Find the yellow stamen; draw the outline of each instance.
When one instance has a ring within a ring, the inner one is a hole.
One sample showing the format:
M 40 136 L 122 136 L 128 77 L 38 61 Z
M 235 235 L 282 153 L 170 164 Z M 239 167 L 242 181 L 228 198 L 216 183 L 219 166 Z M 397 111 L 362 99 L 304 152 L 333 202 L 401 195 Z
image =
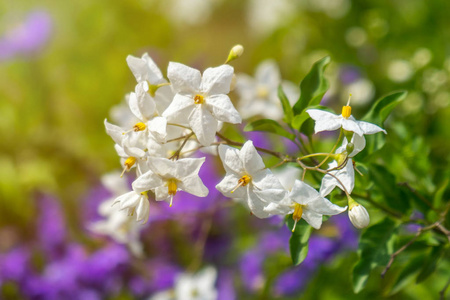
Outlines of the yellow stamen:
M 238 185 L 230 192 L 233 193 L 240 187 L 243 186 L 245 186 L 250 182 L 251 178 L 249 175 L 246 175 L 242 176 L 238 181 Z
M 204 101 L 204 96 L 197 94 L 194 98 L 195 105 L 196 104 L 202 104 Z
M 257 89 L 257 95 L 259 98 L 263 98 L 264 99 L 268 97 L 269 93 L 268 89 L 264 86 L 259 86 Z
M 292 218 L 293 218 L 295 222 L 293 227 L 292 232 L 294 232 L 298 221 L 301 219 L 303 212 L 303 206 L 297 203 L 296 202 L 294 212 Z
M 136 158 L 134 157 L 129 157 L 125 160 L 124 167 L 123 171 L 120 176 L 122 178 L 125 172 L 125 171 L 129 171 L 134 164 L 135 164 L 136 160 Z
M 133 130 L 136 132 L 145 130 L 146 129 L 146 125 L 142 122 L 138 122 L 140 123 L 136 123 L 133 127 Z
M 350 103 L 350 99 L 351 101 L 352 94 L 349 94 L 349 98 L 347 103 L 346 106 L 343 106 L 342 111 L 342 116 L 347 119 L 351 116 L 351 106 L 349 105 Z
M 167 183 L 168 189 L 168 193 L 170 196 L 170 207 L 172 207 L 173 201 L 173 197 L 176 193 L 177 192 L 177 188 L 176 179 L 169 179 Z

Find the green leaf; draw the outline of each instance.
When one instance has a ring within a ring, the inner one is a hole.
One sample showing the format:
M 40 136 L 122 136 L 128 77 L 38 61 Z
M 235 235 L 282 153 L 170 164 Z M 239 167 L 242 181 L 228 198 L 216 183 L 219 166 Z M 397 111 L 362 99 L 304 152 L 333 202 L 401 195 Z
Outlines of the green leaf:
M 295 139 L 295 135 L 290 133 L 283 128 L 279 123 L 273 120 L 269 119 L 261 119 L 250 123 L 245 126 L 244 131 L 261 131 L 273 133 L 287 138 L 293 140 Z
M 328 90 L 329 84 L 328 80 L 324 76 L 324 72 L 327 66 L 330 62 L 330 57 L 326 56 L 314 64 L 309 72 L 302 81 L 300 85 L 301 94 L 299 99 L 293 107 L 294 115 L 301 114 L 307 106 L 319 104 L 323 96 L 326 92 Z
M 425 260 L 426 256 L 424 255 L 419 255 L 410 261 L 406 266 L 400 273 L 391 289 L 388 295 L 392 295 L 398 292 L 412 282 L 419 271 Z
M 411 207 L 409 194 L 406 192 L 406 188 L 403 186 L 399 186 L 397 183 L 396 177 L 388 170 L 383 166 L 375 164 L 370 164 L 369 171 L 369 178 L 372 179 L 375 184 L 376 189 L 381 193 L 381 199 L 386 205 L 402 214 L 407 215 Z
M 428 255 L 426 260 L 416 280 L 417 284 L 423 281 L 427 278 L 436 270 L 437 264 L 440 259 L 444 253 L 445 246 L 442 245 L 437 247 L 433 247 L 430 254 Z
M 308 224 L 302 219 L 298 221 L 294 231 L 292 234 L 289 242 L 292 261 L 294 265 L 299 265 L 306 258 L 308 251 L 308 242 L 311 232 L 312 227 Z M 285 221 L 288 228 L 292 231 L 295 221 L 293 220 L 292 214 L 287 216 Z
M 359 248 L 358 252 L 360 257 L 353 270 L 353 288 L 355 293 L 360 292 L 366 285 L 371 270 L 378 266 L 386 266 L 393 251 L 393 245 L 396 234 L 396 223 L 389 218 L 385 218 L 384 220 L 368 228 L 362 235 L 359 244 Z
M 433 203 L 435 207 L 440 207 L 442 203 L 443 196 L 448 186 L 450 180 L 448 179 L 450 178 L 445 178 L 440 184 L 435 193 L 433 199 Z
M 364 116 L 362 120 L 376 124 L 382 126 L 384 122 L 394 108 L 406 97 L 407 93 L 406 91 L 398 91 L 400 92 L 395 92 L 385 96 L 377 100 L 372 106 L 371 110 Z
M 283 119 L 287 124 L 291 124 L 293 117 L 293 112 L 289 101 L 283 90 L 281 85 L 279 85 L 278 90 L 278 96 L 282 105 L 283 110 L 284 114 L 284 118 Z

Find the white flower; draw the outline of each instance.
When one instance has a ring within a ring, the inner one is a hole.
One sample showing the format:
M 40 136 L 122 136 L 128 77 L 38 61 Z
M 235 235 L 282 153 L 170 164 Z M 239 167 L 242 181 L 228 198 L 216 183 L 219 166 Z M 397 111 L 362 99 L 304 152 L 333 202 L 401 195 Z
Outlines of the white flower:
M 315 229 L 320 229 L 322 222 L 322 215 L 335 215 L 341 213 L 347 209 L 347 207 L 343 208 L 332 203 L 323 197 L 312 187 L 300 180 L 296 180 L 294 186 L 288 196 L 279 203 L 272 203 L 264 210 L 272 214 L 285 215 L 293 213 L 293 219 L 295 220 L 295 224 L 302 218 Z M 293 230 L 295 230 L 295 225 Z
M 208 267 L 195 274 L 182 274 L 176 278 L 175 283 L 175 291 L 176 299 L 191 300 L 213 300 L 217 299 L 217 291 L 215 287 L 215 284 L 217 276 L 217 271 L 212 267 Z
M 366 144 L 364 136 L 360 136 L 354 133 L 351 142 L 352 149 L 350 154 L 347 153 L 347 149 L 349 144 L 345 137 L 342 144 L 336 151 L 336 153 L 340 153 L 344 159 L 348 155 L 348 159 L 346 165 L 341 167 L 342 168 L 331 171 L 323 177 L 320 189 L 320 194 L 325 197 L 337 186 L 342 190 L 344 190 L 342 184 L 350 195 L 354 187 L 355 178 L 354 171 L 353 161 L 354 160 L 350 159 L 363 150 Z M 328 170 L 338 167 L 338 161 L 333 161 L 329 166 Z
M 132 215 L 136 214 L 136 219 L 139 223 L 139 221 L 143 221 L 144 225 L 148 221 L 149 215 L 149 202 L 148 197 L 146 192 L 137 192 L 134 190 L 120 196 L 116 198 L 113 205 L 120 203 L 120 210 L 126 210 L 128 213 L 128 215 Z
M 292 106 L 298 100 L 299 94 L 299 88 L 291 82 L 281 80 L 279 68 L 274 60 L 267 60 L 259 64 L 255 72 L 254 78 L 244 74 L 238 74 L 237 78 L 236 91 L 240 97 L 239 104 L 239 111 L 244 119 L 259 115 L 270 119 L 279 120 L 283 117 L 283 112 L 280 101 L 278 98 L 278 88 L 281 83 L 283 88 Z
M 141 256 L 144 252 L 139 237 L 142 226 L 129 216 L 124 211 L 120 211 L 118 206 L 113 205 L 116 197 L 127 192 L 128 188 L 126 181 L 119 178 L 119 173 L 114 172 L 102 176 L 102 183 L 112 194 L 114 196 L 106 200 L 101 203 L 98 209 L 99 214 L 105 219 L 94 222 L 89 225 L 89 229 L 95 233 L 109 236 L 117 242 L 119 243 L 126 244 L 136 256 Z
M 263 161 L 253 145 L 252 141 L 247 141 L 240 151 L 234 148 L 223 145 L 219 145 L 219 154 L 226 172 L 225 177 L 216 187 L 222 194 L 230 198 L 244 199 L 250 209 L 254 215 L 260 218 L 265 218 L 271 215 L 263 210 L 271 202 L 277 202 L 284 198 L 286 193 L 278 179 L 273 175 L 269 169 L 266 169 Z
M 320 193 L 323 197 L 327 196 L 337 185 L 341 190 L 345 190 L 341 185 L 344 185 L 345 189 L 350 195 L 353 190 L 355 179 L 353 164 L 352 160 L 348 159 L 347 163 L 343 168 L 331 171 L 323 177 L 320 189 Z M 329 169 L 332 169 L 338 167 L 338 162 L 334 161 L 329 164 Z
M 129 67 L 138 82 L 135 89 L 143 91 L 148 94 L 146 96 L 142 94 L 139 96 L 144 96 L 148 100 L 150 97 L 154 99 L 157 114 L 160 115 L 168 106 L 172 100 L 174 95 L 170 86 L 168 86 L 167 80 L 163 77 L 162 73 L 158 67 L 146 52 L 141 58 L 139 58 L 129 55 L 126 60 Z
M 218 296 L 218 293 L 215 287 L 215 283 L 217 278 L 217 271 L 212 267 L 207 267 L 195 274 L 189 273 L 184 273 L 177 276 L 175 280 L 175 286 L 173 290 L 168 290 L 156 293 L 148 300 L 216 300 Z
M 155 190 L 156 201 L 168 200 L 172 206 L 173 198 L 178 191 L 181 190 L 200 197 L 204 197 L 208 195 L 208 190 L 198 175 L 201 166 L 204 162 L 206 158 L 202 158 L 187 158 L 174 161 L 163 158 L 149 158 L 147 165 L 149 170 L 134 181 L 132 185 L 134 190 L 141 192 L 151 190 Z
M 368 226 L 370 222 L 370 217 L 365 207 L 350 198 L 349 203 L 349 213 L 348 211 L 349 218 L 351 222 L 355 227 L 360 229 L 364 228 Z
M 321 110 L 317 109 L 310 109 L 306 111 L 315 122 L 315 133 L 323 131 L 330 131 L 338 129 L 342 127 L 344 129 L 355 133 L 361 136 L 364 134 L 373 134 L 379 132 L 384 132 L 386 135 L 386 131 L 378 126 L 367 122 L 361 121 L 356 120 L 351 114 L 351 107 L 347 105 L 343 107 L 342 114 L 338 115 Z
M 168 68 L 168 77 L 176 94 L 172 102 L 162 115 L 170 121 L 180 124 L 189 124 L 201 144 L 208 147 L 214 140 L 218 125 L 218 121 L 221 121 L 235 124 L 241 122 L 241 117 L 234 107 L 227 95 L 230 90 L 230 86 L 233 74 L 233 68 L 228 65 L 224 65 L 214 68 L 209 68 L 204 71 L 203 78 L 199 71 L 182 64 L 171 62 Z

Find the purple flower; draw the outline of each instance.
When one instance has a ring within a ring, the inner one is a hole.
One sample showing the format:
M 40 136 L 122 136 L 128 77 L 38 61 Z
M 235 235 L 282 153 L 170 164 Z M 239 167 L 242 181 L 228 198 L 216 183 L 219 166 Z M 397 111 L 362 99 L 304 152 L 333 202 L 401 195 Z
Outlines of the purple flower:
M 231 271 L 227 270 L 221 270 L 223 271 L 219 271 L 219 274 L 217 282 L 218 300 L 234 300 L 236 299 L 236 295 L 233 282 L 233 274 Z
M 0 254 L 0 284 L 6 281 L 11 281 L 20 282 L 25 279 L 29 271 L 29 267 L 30 253 L 25 247 L 19 247 L 21 248 L 16 248 L 5 254 Z
M 58 200 L 48 195 L 44 195 L 38 200 L 40 212 L 37 221 L 38 236 L 44 250 L 51 256 L 56 256 L 60 254 L 64 245 L 66 238 L 66 226 L 62 209 Z
M 243 283 L 245 287 L 249 290 L 254 291 L 260 289 L 263 285 L 265 279 L 263 269 L 263 263 L 265 259 L 264 253 L 257 248 L 247 251 L 242 257 L 239 264 L 240 271 Z
M 339 77 L 342 83 L 346 85 L 350 84 L 361 78 L 361 72 L 359 68 L 355 66 L 351 65 L 342 65 L 339 71 Z
M 29 14 L 24 21 L 6 32 L 0 38 L 0 60 L 5 60 L 13 57 L 16 55 L 30 55 L 39 51 L 47 42 L 51 34 L 53 24 L 50 15 L 45 11 L 34 11 Z

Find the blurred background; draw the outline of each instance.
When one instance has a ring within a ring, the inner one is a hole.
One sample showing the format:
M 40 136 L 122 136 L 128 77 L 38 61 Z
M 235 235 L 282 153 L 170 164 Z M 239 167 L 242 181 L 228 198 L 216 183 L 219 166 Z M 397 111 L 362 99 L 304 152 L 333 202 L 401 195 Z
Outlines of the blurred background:
M 387 122 L 389 149 L 382 154 L 387 158 L 389 171 L 400 181 L 407 180 L 416 188 L 433 194 L 443 178 L 448 178 L 450 142 L 450 2 L 445 0 L 352 1 L 348 0 L 235 0 L 19 1 L 6 0 L 0 3 L 0 295 L 6 299 L 146 299 L 155 292 L 172 288 L 176 274 L 185 270 L 197 259 L 198 249 L 191 249 L 192 241 L 201 243 L 206 227 L 204 254 L 196 264 L 216 266 L 218 273 L 217 286 L 223 299 L 354 299 L 388 297 L 395 299 L 427 299 L 431 293 L 436 295 L 446 282 L 436 275 L 418 285 L 413 282 L 404 282 L 408 289 L 392 291 L 392 280 L 374 275 L 366 290 L 357 296 L 352 293 L 350 273 L 357 256 L 355 251 L 359 233 L 353 230 L 345 216 L 333 217 L 311 242 L 309 259 L 299 267 L 291 269 L 288 248 L 289 232 L 276 221 L 256 220 L 242 207 L 222 208 L 193 200 L 200 207 L 187 213 L 181 209 L 170 212 L 164 208 L 155 208 L 153 217 L 142 233 L 145 257 L 137 258 L 121 244 L 88 230 L 89 224 L 100 218 L 96 207 L 112 194 L 101 183 L 102 175 L 121 168 L 111 138 L 105 134 L 103 119 L 112 117 L 111 109 L 122 102 L 125 94 L 133 90 L 136 82 L 125 61 L 126 55 L 140 56 L 147 51 L 165 74 L 168 61 L 177 61 L 202 70 L 223 63 L 233 45 L 240 43 L 245 47 L 244 55 L 233 63 L 236 73 L 254 74 L 258 64 L 267 59 L 274 59 L 280 68 L 281 77 L 298 85 L 315 61 L 329 54 L 332 62 L 325 72 L 331 86 L 322 103 L 339 110 L 351 91 L 355 117 L 362 117 L 377 98 L 392 91 L 407 90 L 409 95 L 395 110 Z M 210 168 L 204 171 L 212 173 L 210 192 L 223 174 L 221 164 L 209 156 Z M 264 135 L 255 134 L 252 138 L 264 141 Z M 189 233 L 183 232 L 183 224 L 189 224 Z M 237 94 L 231 94 L 232 101 L 237 101 Z M 160 205 L 152 202 L 151 209 Z

